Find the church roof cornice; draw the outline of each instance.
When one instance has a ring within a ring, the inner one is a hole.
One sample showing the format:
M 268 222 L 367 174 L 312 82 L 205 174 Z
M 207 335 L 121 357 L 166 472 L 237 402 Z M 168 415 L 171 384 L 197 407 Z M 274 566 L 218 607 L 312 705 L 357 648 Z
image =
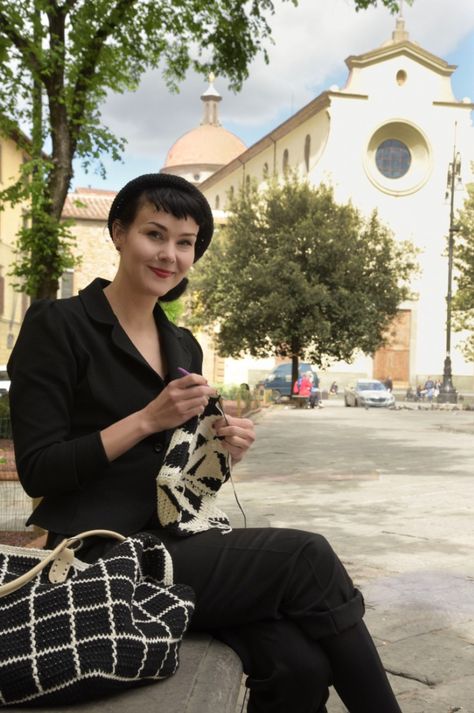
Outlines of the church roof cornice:
M 452 107 L 459 108 L 465 108 L 470 111 L 474 109 L 474 102 L 466 101 L 462 101 L 456 101 L 452 102 L 444 101 L 433 101 L 433 105 L 436 106 Z
M 457 67 L 457 65 L 451 65 L 442 59 L 424 49 L 417 44 L 407 40 L 402 42 L 388 44 L 361 55 L 351 55 L 345 61 L 349 69 L 366 67 L 402 55 L 409 57 L 429 68 L 445 76 L 451 76 Z
M 341 91 L 333 91 L 329 90 L 323 92 L 303 107 L 288 119 L 283 122 L 255 143 L 233 160 L 203 182 L 200 186 L 201 191 L 209 188 L 217 182 L 243 165 L 266 148 L 272 145 L 281 139 L 309 118 L 330 106 L 332 97 L 346 99 L 367 100 L 369 95 L 352 93 Z

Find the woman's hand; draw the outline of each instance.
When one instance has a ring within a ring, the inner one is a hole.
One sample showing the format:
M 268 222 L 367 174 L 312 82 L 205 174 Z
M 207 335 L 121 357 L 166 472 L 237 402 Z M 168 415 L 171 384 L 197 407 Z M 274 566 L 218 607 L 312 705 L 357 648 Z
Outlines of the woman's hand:
M 222 442 L 224 446 L 230 454 L 233 463 L 238 463 L 244 456 L 255 440 L 255 431 L 253 422 L 249 419 L 241 418 L 230 416 L 226 416 L 218 419 L 214 422 L 213 426 L 218 436 L 224 439 Z
M 104 450 L 109 461 L 113 461 L 149 435 L 162 431 L 178 427 L 194 416 L 201 414 L 208 402 L 210 396 L 216 396 L 216 390 L 209 386 L 204 376 L 196 374 L 190 374 L 184 377 L 174 380 L 164 388 L 162 392 L 143 409 L 132 414 L 104 429 L 100 433 Z
M 151 433 L 175 428 L 181 425 L 191 418 L 203 412 L 211 396 L 217 396 L 215 389 L 209 386 L 207 380 L 199 374 L 191 374 L 171 381 L 156 398 L 151 401 L 143 410 L 142 414 L 149 428 Z

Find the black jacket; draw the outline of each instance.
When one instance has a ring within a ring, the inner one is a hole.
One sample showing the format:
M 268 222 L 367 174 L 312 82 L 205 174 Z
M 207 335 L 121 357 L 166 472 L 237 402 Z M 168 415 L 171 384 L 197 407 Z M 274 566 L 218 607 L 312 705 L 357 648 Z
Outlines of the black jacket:
M 108 282 L 98 278 L 76 296 L 65 300 L 40 300 L 33 303 L 27 313 L 8 364 L 11 381 L 10 398 L 14 444 L 18 474 L 24 488 L 31 497 L 45 496 L 28 521 L 60 534 L 72 534 L 92 528 L 114 529 L 126 534 L 138 531 L 149 521 L 156 509 L 155 477 L 160 467 L 171 433 L 164 432 L 148 437 L 111 463 L 107 459 L 98 431 L 145 406 L 164 388 L 165 383 L 140 355 L 119 324 L 103 292 Z M 191 333 L 170 323 L 158 304 L 155 316 L 169 371 L 167 380 L 179 377 L 178 366 L 201 374 L 203 352 Z

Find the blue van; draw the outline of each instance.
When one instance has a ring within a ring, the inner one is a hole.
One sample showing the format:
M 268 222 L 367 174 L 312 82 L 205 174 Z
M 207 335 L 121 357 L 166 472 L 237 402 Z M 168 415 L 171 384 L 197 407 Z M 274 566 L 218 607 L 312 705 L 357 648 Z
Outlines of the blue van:
M 263 388 L 272 390 L 272 399 L 278 403 L 282 397 L 289 397 L 292 392 L 291 376 L 292 366 L 291 361 L 277 365 L 273 370 L 263 381 Z M 299 377 L 305 373 L 310 371 L 312 372 L 315 385 L 318 385 L 319 379 L 316 371 L 310 364 L 303 362 L 299 362 Z

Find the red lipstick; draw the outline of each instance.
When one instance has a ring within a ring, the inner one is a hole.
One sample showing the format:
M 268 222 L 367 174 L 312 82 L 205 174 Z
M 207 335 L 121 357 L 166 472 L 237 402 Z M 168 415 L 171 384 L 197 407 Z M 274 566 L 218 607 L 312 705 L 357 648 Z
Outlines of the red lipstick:
M 158 268 L 150 267 L 150 270 L 156 275 L 161 278 L 167 278 L 173 275 L 173 272 L 164 269 Z

